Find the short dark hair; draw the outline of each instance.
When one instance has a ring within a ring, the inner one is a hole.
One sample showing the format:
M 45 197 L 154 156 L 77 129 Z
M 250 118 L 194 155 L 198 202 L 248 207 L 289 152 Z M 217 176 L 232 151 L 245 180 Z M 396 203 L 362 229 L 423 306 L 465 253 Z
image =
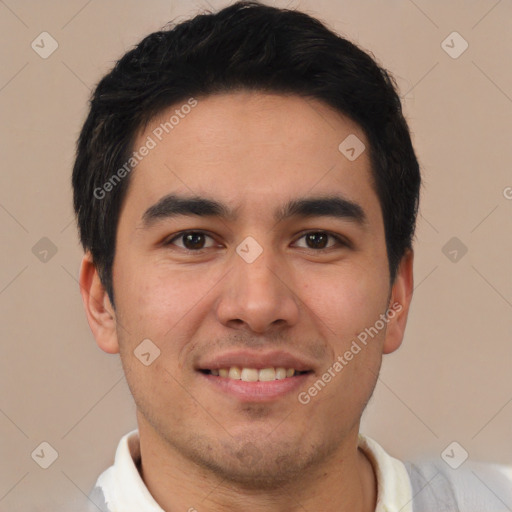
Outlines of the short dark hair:
M 176 103 L 223 92 L 246 90 L 295 95 L 319 100 L 355 121 L 363 130 L 370 145 L 373 185 L 380 202 L 384 222 L 390 277 L 393 283 L 402 257 L 412 245 L 419 200 L 420 171 L 393 78 L 368 54 L 349 41 L 333 32 L 318 20 L 302 12 L 272 7 L 249 1 L 240 1 L 215 13 L 200 14 L 191 19 L 148 35 L 133 49 L 125 54 L 99 83 L 92 94 L 89 113 L 79 136 L 73 173 L 74 207 L 83 248 L 90 251 L 103 285 L 114 305 L 112 274 L 119 214 L 130 180 L 129 174 L 106 194 L 97 192 L 130 158 L 136 136 L 155 116 Z

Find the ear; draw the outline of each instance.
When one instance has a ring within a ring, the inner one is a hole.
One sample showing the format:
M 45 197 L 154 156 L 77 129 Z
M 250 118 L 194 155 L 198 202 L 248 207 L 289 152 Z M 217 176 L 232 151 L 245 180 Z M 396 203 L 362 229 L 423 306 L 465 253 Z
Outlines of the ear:
M 413 266 L 414 254 L 412 250 L 407 250 L 402 259 L 394 282 L 392 288 L 390 301 L 388 307 L 388 316 L 389 320 L 387 325 L 386 334 L 383 346 L 383 354 L 388 354 L 393 352 L 399 348 L 402 342 L 406 326 L 409 309 L 413 293 Z
M 114 354 L 119 352 L 119 347 L 116 329 L 116 318 L 114 309 L 111 304 L 108 294 L 102 284 L 91 254 L 88 250 L 83 258 L 81 265 L 79 278 L 80 290 L 89 325 L 99 347 L 107 353 Z

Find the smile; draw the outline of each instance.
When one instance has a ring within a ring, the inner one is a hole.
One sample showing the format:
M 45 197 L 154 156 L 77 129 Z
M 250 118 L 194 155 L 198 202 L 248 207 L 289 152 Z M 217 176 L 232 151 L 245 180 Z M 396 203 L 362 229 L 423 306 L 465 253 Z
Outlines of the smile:
M 270 367 L 261 369 L 251 368 L 242 368 L 235 366 L 228 368 L 224 368 L 208 370 L 204 372 L 211 375 L 234 380 L 240 380 L 246 382 L 265 382 L 289 378 L 308 372 L 301 372 L 292 368 L 276 367 L 278 368 Z

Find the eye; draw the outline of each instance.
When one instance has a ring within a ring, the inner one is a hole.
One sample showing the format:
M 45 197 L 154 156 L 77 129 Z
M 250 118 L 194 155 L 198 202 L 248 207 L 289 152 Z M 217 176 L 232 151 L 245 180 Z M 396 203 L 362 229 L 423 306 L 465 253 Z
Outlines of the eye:
M 336 235 L 323 231 L 312 231 L 302 235 L 297 241 L 304 239 L 305 245 L 297 245 L 300 247 L 309 249 L 322 250 L 328 249 L 337 245 L 340 246 L 347 246 L 348 244 L 340 237 Z M 328 245 L 330 239 L 335 242 L 330 245 Z
M 213 238 L 205 233 L 200 231 L 185 231 L 178 234 L 165 242 L 164 245 L 175 245 L 181 248 L 192 251 L 198 251 L 215 246 L 215 242 Z M 211 242 L 207 245 L 208 238 Z

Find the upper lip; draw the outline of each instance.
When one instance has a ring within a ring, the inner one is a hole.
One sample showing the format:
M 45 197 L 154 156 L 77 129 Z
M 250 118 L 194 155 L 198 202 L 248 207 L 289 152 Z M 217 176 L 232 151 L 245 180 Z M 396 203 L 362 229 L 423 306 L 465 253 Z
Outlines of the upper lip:
M 260 369 L 274 367 L 292 368 L 298 371 L 311 371 L 314 367 L 313 363 L 305 358 L 297 356 L 285 351 L 274 351 L 258 352 L 247 350 L 240 350 L 222 353 L 205 359 L 198 363 L 197 370 L 208 370 L 226 368 L 236 366 L 240 368 L 249 368 Z

